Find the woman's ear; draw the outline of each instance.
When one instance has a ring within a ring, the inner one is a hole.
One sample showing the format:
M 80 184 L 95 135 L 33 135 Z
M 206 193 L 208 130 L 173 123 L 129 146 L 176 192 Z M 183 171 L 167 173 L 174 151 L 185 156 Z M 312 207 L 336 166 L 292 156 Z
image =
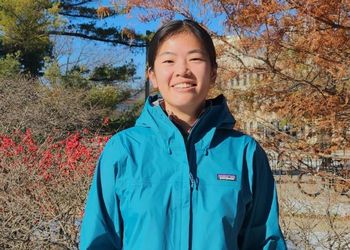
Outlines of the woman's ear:
M 148 76 L 149 79 L 152 84 L 153 88 L 157 89 L 158 87 L 158 85 L 154 71 L 153 72 L 152 68 L 148 68 L 147 72 Z

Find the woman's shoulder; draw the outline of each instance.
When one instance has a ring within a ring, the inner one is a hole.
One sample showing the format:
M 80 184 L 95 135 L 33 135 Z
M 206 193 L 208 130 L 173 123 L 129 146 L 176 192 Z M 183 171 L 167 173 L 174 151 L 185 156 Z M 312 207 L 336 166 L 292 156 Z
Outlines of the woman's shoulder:
M 258 143 L 256 139 L 252 136 L 242 131 L 233 128 L 231 129 L 226 129 L 222 132 L 222 136 L 228 137 L 229 138 L 234 141 L 234 142 L 239 143 L 246 145 L 256 146 Z
M 109 149 L 114 150 L 117 148 L 123 149 L 127 149 L 130 145 L 135 144 L 143 143 L 146 140 L 150 140 L 152 137 L 153 132 L 149 129 L 144 127 L 134 126 L 129 128 L 128 128 L 118 132 L 112 136 L 111 137 L 108 141 L 105 148 L 108 150 Z
M 150 128 L 146 127 L 137 126 L 133 126 L 133 127 L 128 128 L 118 132 L 113 136 L 112 137 L 114 140 L 119 141 L 141 141 L 146 139 L 146 140 L 154 134 L 152 130 Z

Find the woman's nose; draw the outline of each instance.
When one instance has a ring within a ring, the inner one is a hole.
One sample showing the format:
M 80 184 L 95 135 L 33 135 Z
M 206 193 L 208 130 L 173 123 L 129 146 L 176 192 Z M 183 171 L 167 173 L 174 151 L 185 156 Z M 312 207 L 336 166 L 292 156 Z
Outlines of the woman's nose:
M 179 62 L 176 64 L 175 75 L 178 76 L 186 76 L 190 74 L 190 71 L 186 62 Z

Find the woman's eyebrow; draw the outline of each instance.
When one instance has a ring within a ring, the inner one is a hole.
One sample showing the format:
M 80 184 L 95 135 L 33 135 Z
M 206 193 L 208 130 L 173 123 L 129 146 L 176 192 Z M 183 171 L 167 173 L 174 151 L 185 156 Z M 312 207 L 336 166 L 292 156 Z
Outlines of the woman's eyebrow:
M 166 51 L 161 53 L 157 56 L 171 55 L 176 55 L 176 53 L 168 51 Z
M 190 51 L 189 50 L 188 54 L 199 53 L 206 55 L 206 52 L 201 49 L 195 49 Z
M 188 54 L 199 53 L 205 55 L 206 55 L 206 52 L 201 49 L 192 49 L 194 50 L 190 50 L 188 53 Z M 176 55 L 176 53 L 174 52 L 168 51 L 167 51 L 160 53 L 159 56 L 170 55 Z

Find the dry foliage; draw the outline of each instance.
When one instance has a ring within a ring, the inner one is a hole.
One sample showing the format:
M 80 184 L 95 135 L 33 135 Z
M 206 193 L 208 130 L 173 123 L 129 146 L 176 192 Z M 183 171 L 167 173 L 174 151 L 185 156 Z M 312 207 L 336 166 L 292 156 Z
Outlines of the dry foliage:
M 0 249 L 77 249 L 77 244 L 80 220 L 85 199 L 90 180 L 90 176 L 81 176 L 80 178 L 68 180 L 63 176 L 59 177 L 55 176 L 55 180 L 47 182 L 44 177 L 28 171 L 27 167 L 23 165 L 9 165 L 0 168 L 0 203 L 1 207 L 0 226 L 1 237 L 0 244 Z
M 109 137 L 89 134 L 74 133 L 64 139 L 57 141 L 52 140 L 54 136 L 48 137 L 41 143 L 34 139 L 29 130 L 24 133 L 18 131 L 8 134 L 0 133 L 0 233 L 0 249 L 78 249 L 79 227 L 83 213 L 84 205 L 92 174 L 99 155 Z
M 257 111 L 274 112 L 291 124 L 296 128 L 300 129 L 307 125 L 311 127 L 315 135 L 330 133 L 332 137 L 327 150 L 334 153 L 334 149 L 344 149 L 350 147 L 350 79 L 350 71 L 348 66 L 350 62 L 350 1 L 320 0 L 288 0 L 284 1 L 274 0 L 267 1 L 239 0 L 222 1 L 218 0 L 183 1 L 153 0 L 142 1 L 136 0 L 127 0 L 127 4 L 130 8 L 141 7 L 147 10 L 139 16 L 141 20 L 146 22 L 160 18 L 166 20 L 174 18 L 176 14 L 188 18 L 196 20 L 206 27 L 213 27 L 213 20 L 222 20 L 222 29 L 215 27 L 208 30 L 222 43 L 218 48 L 219 56 L 224 56 L 232 65 L 224 65 L 220 70 L 220 80 L 229 79 L 249 73 L 259 73 L 265 78 L 244 92 L 236 91 L 230 94 L 226 91 L 232 106 L 232 111 L 237 114 L 240 106 L 244 107 L 243 112 L 253 114 Z M 291 148 L 303 148 L 304 152 L 310 150 L 310 144 L 306 141 L 297 145 L 289 140 Z M 310 153 L 321 152 L 326 149 L 321 145 L 312 144 Z
M 14 129 L 22 129 L 31 128 L 33 135 L 40 135 L 44 137 L 52 133 L 52 131 L 56 131 L 55 135 L 69 131 L 79 130 L 83 128 L 94 130 L 101 127 L 102 122 L 108 111 L 92 106 L 88 106 L 85 101 L 87 93 L 82 90 L 74 90 L 74 91 L 57 86 L 51 88 L 41 84 L 36 80 L 30 80 L 20 77 L 12 79 L 0 79 L 0 127 L 2 131 L 11 131 Z
M 349 249 L 350 245 L 349 226 L 350 218 L 349 214 L 350 208 L 347 197 L 339 194 L 329 187 L 324 189 L 321 194 L 316 197 L 311 197 L 302 193 L 297 186 L 297 176 L 287 175 L 275 177 L 279 182 L 278 187 L 280 210 L 280 223 L 286 239 L 290 244 L 290 249 Z

